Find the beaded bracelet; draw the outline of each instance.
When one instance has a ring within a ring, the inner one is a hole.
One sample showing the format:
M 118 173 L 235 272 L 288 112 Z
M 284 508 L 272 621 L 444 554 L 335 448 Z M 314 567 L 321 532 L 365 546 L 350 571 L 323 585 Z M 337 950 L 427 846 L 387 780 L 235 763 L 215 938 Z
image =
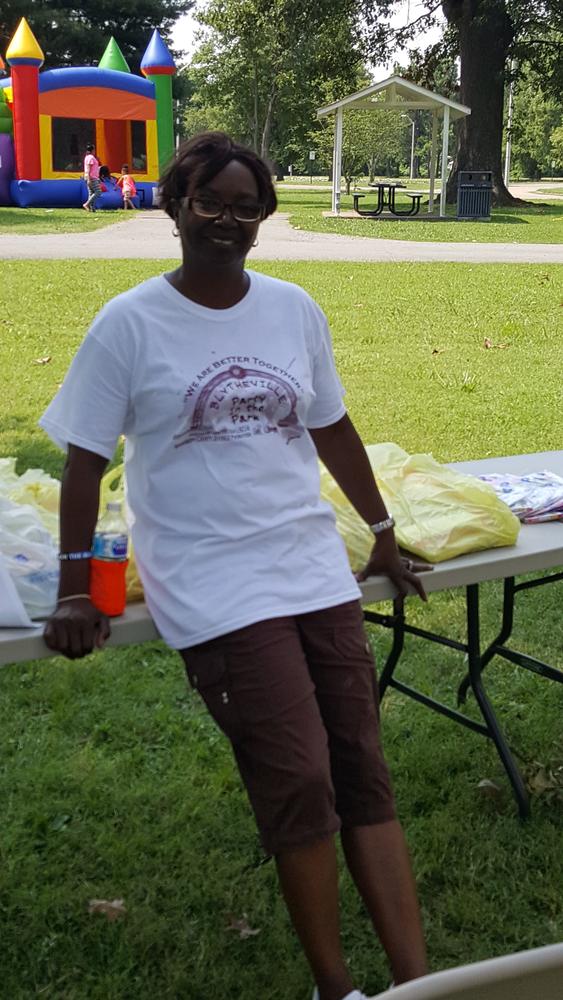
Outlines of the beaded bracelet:
M 64 553 L 62 552 L 58 554 L 58 558 L 60 561 L 71 560 L 78 560 L 89 559 L 93 556 L 91 551 L 83 551 L 81 552 L 68 552 Z

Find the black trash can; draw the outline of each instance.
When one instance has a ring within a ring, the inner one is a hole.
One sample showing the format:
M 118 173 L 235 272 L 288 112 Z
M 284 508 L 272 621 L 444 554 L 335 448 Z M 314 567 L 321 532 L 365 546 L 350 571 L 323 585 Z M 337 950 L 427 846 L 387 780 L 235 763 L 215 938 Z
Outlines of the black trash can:
M 491 211 L 492 187 L 492 171 L 459 171 L 458 179 L 457 219 L 490 219 Z

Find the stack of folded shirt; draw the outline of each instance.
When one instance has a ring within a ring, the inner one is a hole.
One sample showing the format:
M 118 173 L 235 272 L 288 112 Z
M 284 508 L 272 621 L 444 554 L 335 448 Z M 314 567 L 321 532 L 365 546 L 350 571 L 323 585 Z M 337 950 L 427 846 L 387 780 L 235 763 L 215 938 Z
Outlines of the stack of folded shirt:
M 508 474 L 497 474 L 481 475 L 479 478 L 490 485 L 516 516 L 524 523 L 537 523 L 555 520 L 563 520 L 563 478 L 547 470 L 520 476 Z

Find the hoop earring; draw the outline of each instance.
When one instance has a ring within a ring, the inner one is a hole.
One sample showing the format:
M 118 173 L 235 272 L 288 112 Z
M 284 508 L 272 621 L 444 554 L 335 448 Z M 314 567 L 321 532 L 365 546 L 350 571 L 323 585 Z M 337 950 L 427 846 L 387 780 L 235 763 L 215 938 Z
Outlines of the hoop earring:
M 179 237 L 180 234 L 176 224 L 175 224 L 172 230 L 172 233 L 173 237 Z
M 259 244 L 259 242 L 257 238 L 252 244 L 252 247 L 257 247 Z

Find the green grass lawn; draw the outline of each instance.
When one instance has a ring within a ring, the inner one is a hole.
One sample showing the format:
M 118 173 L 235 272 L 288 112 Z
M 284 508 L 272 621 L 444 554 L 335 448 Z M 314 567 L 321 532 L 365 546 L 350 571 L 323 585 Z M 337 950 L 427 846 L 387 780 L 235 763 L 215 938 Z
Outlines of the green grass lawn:
M 262 864 L 254 826 L 226 745 L 185 685 L 178 657 L 159 643 L 107 651 L 74 664 L 58 659 L 9 667 L 0 672 L 0 800 L 3 805 L 0 876 L 1 997 L 11 1000 L 45 997 L 55 1000 L 213 1000 L 310 1000 L 311 980 L 279 897 L 272 863 Z M 393 440 L 410 451 L 431 450 L 440 461 L 561 447 L 562 281 L 558 267 L 506 266 L 267 263 L 255 269 L 298 282 L 312 292 L 329 315 L 349 409 L 366 441 Z M 383 732 L 402 817 L 413 853 L 433 969 L 559 940 L 563 937 L 563 745 L 561 721 L 563 689 L 510 664 L 494 662 L 486 673 L 487 688 L 533 792 L 533 818 L 521 825 L 498 757 L 488 742 L 392 692 L 383 702 Z M 33 262 L 2 262 L 0 365 L 6 375 L 0 400 L 0 456 L 18 454 L 20 471 L 37 465 L 59 475 L 62 457 L 36 428 L 37 418 L 56 390 L 93 314 L 109 296 L 170 265 L 160 262 Z M 514 637 L 516 646 L 563 668 L 562 584 L 520 595 Z M 344 948 L 358 986 L 375 993 L 388 983 L 387 967 L 347 876 L 342 874 Z M 455 650 L 429 648 L 410 638 L 400 675 L 451 704 L 465 668 Z M 465 617 L 461 592 L 433 595 L 427 608 L 410 601 L 409 618 L 417 624 L 462 637 Z M 502 594 L 497 584 L 484 587 L 482 622 L 485 639 L 493 636 Z M 113 924 L 87 909 L 90 899 L 124 899 L 127 915 Z M 228 925 L 244 915 L 259 934 L 243 940 Z M 487 798 L 477 787 L 486 778 L 501 786 L 497 797 Z M 373 632 L 379 660 L 389 644 L 386 636 Z M 471 698 L 466 711 L 477 717 Z
M 331 196 L 329 191 L 314 191 L 295 190 L 279 186 L 278 190 L 279 210 L 289 214 L 290 225 L 298 229 L 347 235 L 430 242 L 563 243 L 563 203 L 536 203 L 510 208 L 493 209 L 491 220 L 482 222 L 455 222 L 455 205 L 447 206 L 451 221 L 423 221 L 424 206 L 419 216 L 412 219 L 326 218 L 322 213 L 331 209 Z M 377 205 L 377 195 L 367 190 L 361 205 L 366 208 Z M 352 196 L 342 195 L 341 210 L 351 210 L 353 206 Z M 404 209 L 410 201 L 398 192 L 396 204 Z M 417 181 L 407 184 L 412 188 L 421 187 Z
M 98 229 L 124 220 L 128 215 L 124 210 L 87 212 L 82 209 L 10 208 L 0 208 L 0 234 L 20 235 L 85 232 Z

